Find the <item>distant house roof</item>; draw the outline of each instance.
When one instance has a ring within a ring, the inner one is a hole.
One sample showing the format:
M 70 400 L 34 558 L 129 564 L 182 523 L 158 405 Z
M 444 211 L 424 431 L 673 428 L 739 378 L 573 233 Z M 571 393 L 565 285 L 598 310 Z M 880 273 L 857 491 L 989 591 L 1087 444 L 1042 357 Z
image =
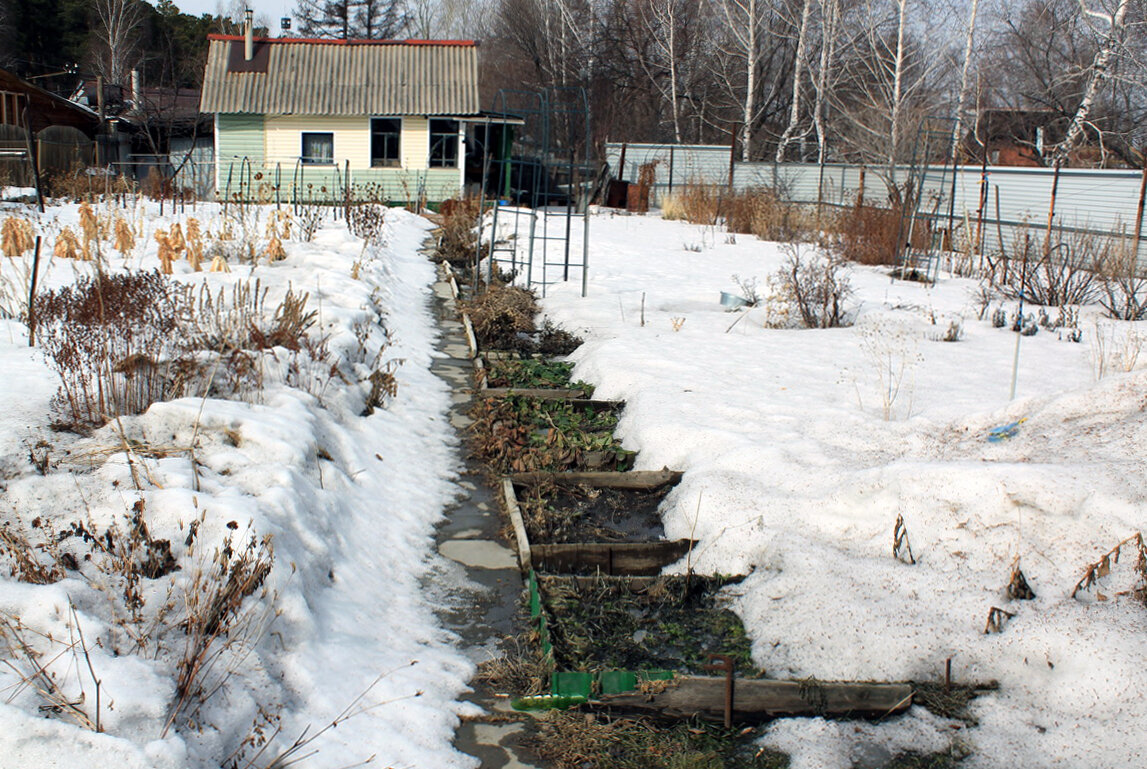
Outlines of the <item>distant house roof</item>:
M 63 125 L 75 127 L 92 137 L 99 126 L 98 115 L 92 110 L 71 102 L 65 98 L 49 92 L 20 78 L 8 71 L 0 70 L 0 91 L 20 94 L 28 99 L 30 105 L 29 120 L 33 134 L 51 125 Z M 8 123 L 22 124 L 22 120 L 14 121 L 9 119 Z
M 469 115 L 479 113 L 479 104 L 476 43 L 472 41 L 381 41 L 255 38 L 253 59 L 245 60 L 243 36 L 211 35 L 199 110 L 206 113 L 296 114 L 319 115 Z

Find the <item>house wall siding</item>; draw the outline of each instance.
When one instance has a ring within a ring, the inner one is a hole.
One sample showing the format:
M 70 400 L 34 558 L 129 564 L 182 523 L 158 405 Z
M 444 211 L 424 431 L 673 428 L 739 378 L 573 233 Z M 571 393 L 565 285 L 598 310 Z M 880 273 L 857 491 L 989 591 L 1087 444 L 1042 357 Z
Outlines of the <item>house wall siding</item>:
M 217 156 L 219 164 L 238 163 L 246 157 L 252 165 L 263 165 L 265 158 L 264 135 L 264 118 L 260 115 L 236 114 L 219 114 L 216 135 Z
M 240 166 L 243 157 L 251 159 L 252 173 L 262 172 L 265 179 L 278 187 L 284 199 L 340 200 L 348 183 L 353 188 L 372 187 L 391 201 L 408 201 L 423 198 L 431 202 L 438 202 L 458 195 L 460 191 L 460 169 L 428 169 L 429 139 L 429 119 L 419 116 L 404 116 L 401 144 L 402 168 L 371 168 L 369 116 L 342 117 L 287 115 L 252 116 L 220 115 L 218 134 L 220 153 L 219 196 L 226 198 L 247 192 L 240 185 L 255 186 L 241 179 Z M 302 132 L 329 132 L 333 134 L 335 165 L 298 165 Z M 345 179 L 349 162 L 350 177 Z
M 429 156 L 429 119 L 425 117 L 408 116 L 404 118 L 401 155 L 403 168 L 414 170 L 427 169 Z

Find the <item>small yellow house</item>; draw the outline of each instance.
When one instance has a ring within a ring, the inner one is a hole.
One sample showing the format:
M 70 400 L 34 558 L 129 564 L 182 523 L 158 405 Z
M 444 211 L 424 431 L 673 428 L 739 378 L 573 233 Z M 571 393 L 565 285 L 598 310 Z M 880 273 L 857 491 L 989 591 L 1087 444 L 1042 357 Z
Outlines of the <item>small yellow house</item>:
M 456 196 L 465 184 L 466 123 L 489 123 L 479 110 L 476 42 L 470 41 L 401 41 L 253 38 L 249 30 L 245 36 L 211 35 L 200 106 L 201 112 L 213 114 L 216 146 L 216 192 L 221 198 L 250 197 L 278 189 L 281 195 L 330 199 L 348 188 L 373 187 L 395 202 L 423 199 L 433 203 Z

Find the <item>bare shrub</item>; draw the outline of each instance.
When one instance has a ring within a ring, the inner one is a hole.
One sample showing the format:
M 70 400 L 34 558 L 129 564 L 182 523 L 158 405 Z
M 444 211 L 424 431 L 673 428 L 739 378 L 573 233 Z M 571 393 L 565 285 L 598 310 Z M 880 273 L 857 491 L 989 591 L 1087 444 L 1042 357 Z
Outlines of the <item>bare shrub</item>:
M 326 215 L 326 207 L 313 200 L 296 205 L 297 220 L 300 232 L 300 237 L 303 242 L 311 242 L 317 232 L 321 228 Z
M 384 244 L 386 214 L 388 209 L 383 203 L 351 203 L 346 206 L 345 211 L 348 226 L 352 234 L 361 239 L 367 244 L 377 246 Z
M 469 315 L 480 347 L 484 349 L 514 349 L 519 346 L 521 337 L 534 331 L 534 318 L 538 310 L 536 297 L 532 291 L 518 287 L 492 284 L 485 293 L 460 304 Z
M 199 707 L 223 687 L 233 671 L 227 660 L 234 654 L 239 654 L 266 630 L 265 619 L 272 614 L 273 598 L 264 587 L 261 597 L 262 608 L 246 600 L 260 591 L 273 567 L 274 557 L 270 537 L 258 538 L 252 531 L 245 544 L 235 542 L 230 534 L 215 551 L 210 561 L 202 563 L 194 570 L 183 597 L 184 615 L 179 624 L 185 632 L 185 646 L 177 667 L 175 702 L 170 711 L 164 733 L 178 720 L 195 718 Z
M 1111 242 L 1092 233 L 1061 233 L 1059 241 L 1044 253 L 1044 248 L 1030 232 L 1026 232 L 1014 241 L 1002 265 L 1003 280 L 1000 286 L 1001 292 L 1007 297 L 1050 307 L 1087 304 L 1098 299 L 1100 286 L 1095 270 L 1106 262 L 1112 247 Z
M 73 285 L 39 295 L 36 300 L 37 340 L 61 380 L 61 389 L 54 402 L 66 425 L 79 428 L 99 426 L 119 415 L 143 413 L 152 403 L 177 397 L 183 393 L 189 366 L 187 343 L 179 327 L 185 311 L 179 291 L 173 291 L 168 281 L 158 273 L 130 273 L 113 275 L 101 272 L 94 276 L 81 278 Z
M 82 163 L 77 163 L 67 170 L 46 174 L 43 182 L 50 196 L 64 198 L 76 203 L 93 200 L 102 190 L 96 188 L 92 175 Z
M 1147 319 L 1147 275 L 1139 265 L 1138 259 L 1134 250 L 1120 246 L 1110 249 L 1101 270 L 1101 290 L 1099 301 L 1109 318 L 1120 320 L 1135 321 Z
M 866 265 L 894 265 L 904 236 L 901 231 L 903 216 L 899 208 L 887 209 L 870 206 L 858 206 L 843 211 L 829 224 L 833 231 L 827 238 L 826 246 L 838 259 L 851 261 Z M 912 246 L 921 247 L 926 243 L 926 233 L 921 230 L 914 233 Z
M 787 244 L 782 247 L 786 254 L 784 265 L 768 279 L 770 292 L 768 297 L 769 325 L 776 327 L 830 328 L 850 325 L 852 312 L 846 305 L 852 293 L 846 266 L 843 261 L 833 255 L 802 249 L 799 245 Z
M 440 211 L 442 221 L 437 251 L 439 257 L 456 266 L 464 267 L 473 263 L 477 253 L 479 220 L 481 215 L 479 199 L 472 197 L 450 199 L 442 203 Z

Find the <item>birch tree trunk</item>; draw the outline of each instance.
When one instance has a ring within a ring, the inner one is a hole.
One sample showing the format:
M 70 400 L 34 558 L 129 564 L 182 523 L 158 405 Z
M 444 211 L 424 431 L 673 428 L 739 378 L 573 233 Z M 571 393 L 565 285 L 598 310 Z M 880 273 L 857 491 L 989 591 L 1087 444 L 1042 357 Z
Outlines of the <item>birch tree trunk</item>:
M 907 23 L 908 0 L 896 0 L 898 11 L 897 36 L 894 57 L 893 87 L 891 103 L 890 128 L 890 145 L 888 149 L 888 163 L 891 173 L 895 167 L 899 145 L 902 138 L 903 92 L 903 84 L 905 60 L 905 38 Z
M 1081 12 L 1085 17 L 1097 19 L 1106 24 L 1108 28 L 1089 68 L 1088 79 L 1081 102 L 1073 116 L 1063 140 L 1056 147 L 1052 157 L 1058 166 L 1065 161 L 1073 148 L 1081 140 L 1092 109 L 1101 87 L 1109 77 L 1110 68 L 1115 60 L 1121 37 L 1126 28 L 1126 16 L 1131 0 L 1119 0 L 1114 13 L 1110 14 L 1090 9 L 1084 0 L 1079 0 Z
M 950 154 L 954 166 L 958 158 L 958 151 L 962 136 L 964 113 L 967 105 L 969 73 L 974 44 L 974 37 L 977 21 L 979 0 L 972 0 L 968 22 L 967 31 L 956 110 Z
M 819 70 L 816 77 L 815 98 L 813 109 L 813 119 L 817 137 L 818 149 L 818 163 L 823 165 L 827 158 L 827 137 L 825 121 L 826 96 L 829 83 L 829 73 L 834 61 L 839 13 L 839 0 L 820 0 L 822 37 L 819 61 Z
M 778 143 L 775 159 L 777 163 L 783 162 L 787 148 L 794 138 L 800 121 L 801 99 L 801 83 L 803 79 L 803 69 L 807 48 L 807 37 L 812 5 L 812 0 L 804 0 L 795 56 L 793 75 L 793 82 L 789 121 Z

